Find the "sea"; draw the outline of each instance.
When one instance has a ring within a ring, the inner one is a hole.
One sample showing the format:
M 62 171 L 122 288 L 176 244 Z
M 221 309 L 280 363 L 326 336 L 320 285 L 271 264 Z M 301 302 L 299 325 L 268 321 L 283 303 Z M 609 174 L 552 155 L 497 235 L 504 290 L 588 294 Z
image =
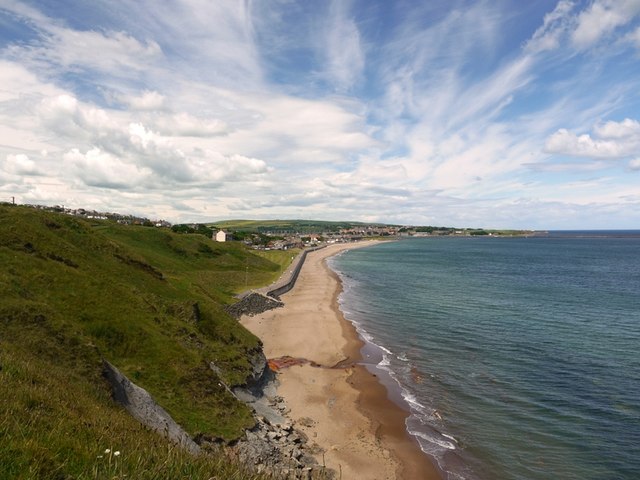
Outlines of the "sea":
M 445 237 L 411 238 L 343 252 L 329 260 L 330 267 L 338 273 L 344 285 L 339 307 L 365 340 L 362 362 L 386 384 L 390 397 L 410 413 L 406 421 L 407 431 L 416 438 L 424 452 L 434 458 L 448 480 L 491 480 L 633 480 L 640 479 L 640 231 L 551 232 L 543 237 Z

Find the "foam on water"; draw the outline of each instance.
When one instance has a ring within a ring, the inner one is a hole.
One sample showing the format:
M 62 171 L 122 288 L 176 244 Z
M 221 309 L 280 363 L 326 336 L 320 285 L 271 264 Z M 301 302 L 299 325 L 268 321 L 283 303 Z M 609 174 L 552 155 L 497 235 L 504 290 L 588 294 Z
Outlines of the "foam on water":
M 383 358 L 378 364 L 378 367 L 381 368 L 387 367 L 391 365 L 390 356 L 384 353 Z M 388 371 L 391 372 L 391 370 Z
M 454 443 L 446 440 L 444 435 L 440 434 L 440 436 L 430 435 L 424 431 L 412 430 L 408 430 L 411 434 L 427 442 L 427 446 L 424 448 L 428 451 L 434 451 L 432 447 L 436 445 L 445 449 L 449 450 L 453 450 L 457 447 Z M 437 449 L 435 452 L 437 453 Z
M 403 353 L 397 356 L 398 360 L 405 362 L 409 362 L 409 360 L 406 355 L 407 354 Z

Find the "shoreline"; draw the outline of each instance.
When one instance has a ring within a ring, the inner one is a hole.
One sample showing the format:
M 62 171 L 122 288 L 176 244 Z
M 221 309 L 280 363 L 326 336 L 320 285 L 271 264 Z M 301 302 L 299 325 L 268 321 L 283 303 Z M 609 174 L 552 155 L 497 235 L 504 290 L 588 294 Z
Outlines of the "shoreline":
M 309 254 L 294 288 L 282 296 L 285 306 L 252 317 L 242 316 L 241 323 L 263 341 L 265 354 L 269 359 L 287 356 L 305 359 L 324 368 L 307 364 L 291 366 L 278 371 L 278 393 L 284 400 L 289 410 L 287 416 L 323 451 L 315 456 L 318 463 L 336 471 L 339 478 L 379 479 L 396 479 L 415 478 L 438 480 L 442 478 L 434 464 L 420 448 L 416 439 L 408 434 L 405 423 L 409 413 L 389 398 L 387 389 L 362 362 L 361 350 L 364 345 L 354 325 L 346 319 L 339 308 L 338 297 L 342 290 L 342 283 L 338 275 L 327 266 L 326 259 L 344 250 L 373 245 L 371 241 L 354 244 L 336 244 Z

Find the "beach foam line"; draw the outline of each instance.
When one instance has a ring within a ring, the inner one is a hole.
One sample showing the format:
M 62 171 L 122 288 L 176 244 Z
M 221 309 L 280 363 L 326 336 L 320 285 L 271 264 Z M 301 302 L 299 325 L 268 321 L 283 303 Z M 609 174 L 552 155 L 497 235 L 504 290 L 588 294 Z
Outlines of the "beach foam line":
M 416 438 L 421 449 L 426 455 L 434 458 L 441 466 L 443 449 L 447 451 L 456 449 L 457 442 L 453 436 L 440 433 L 434 426 L 428 423 L 429 419 L 441 421 L 441 416 L 434 410 L 430 409 L 418 400 L 398 378 L 398 373 L 393 369 L 392 358 L 399 358 L 388 348 L 375 342 L 373 338 L 364 328 L 361 323 L 353 321 L 345 316 L 353 324 L 365 345 L 362 350 L 378 350 L 381 360 L 373 365 L 378 370 L 384 372 L 393 383 L 410 414 L 405 423 L 408 434 Z M 427 434 L 424 430 L 417 430 L 409 426 L 410 420 L 418 421 L 425 429 L 434 431 L 443 438 Z M 389 389 L 388 383 L 382 382 Z M 454 440 L 455 444 L 446 439 Z M 376 357 L 375 353 L 369 357 Z
M 352 288 L 355 281 L 343 273 L 331 262 L 328 266 L 338 275 L 344 289 L 338 299 L 338 306 L 345 319 L 352 324 L 364 345 L 362 349 L 363 355 L 363 364 L 372 366 L 381 373 L 378 377 L 380 382 L 389 392 L 391 396 L 396 398 L 395 403 L 408 410 L 409 414 L 405 421 L 405 429 L 409 436 L 415 438 L 421 451 L 428 457 L 433 459 L 444 474 L 445 478 L 461 480 L 466 478 L 448 470 L 443 456 L 449 452 L 458 450 L 458 442 L 452 435 L 441 433 L 433 423 L 442 424 L 442 418 L 437 411 L 428 407 L 419 401 L 402 382 L 399 377 L 399 372 L 394 370 L 393 360 L 397 360 L 407 367 L 411 368 L 411 363 L 405 352 L 397 355 L 390 349 L 376 342 L 375 338 L 367 331 L 362 322 L 358 321 L 354 318 L 357 314 L 346 307 L 346 297 L 352 292 Z M 385 382 L 384 377 L 390 379 Z M 417 424 L 413 428 L 410 424 Z M 394 389 L 398 394 L 393 394 Z

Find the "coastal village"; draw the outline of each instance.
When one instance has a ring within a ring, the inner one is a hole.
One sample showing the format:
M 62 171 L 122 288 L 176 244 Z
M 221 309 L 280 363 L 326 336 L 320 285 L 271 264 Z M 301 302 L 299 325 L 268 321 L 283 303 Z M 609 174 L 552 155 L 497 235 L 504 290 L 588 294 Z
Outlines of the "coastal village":
M 255 250 L 288 250 L 294 248 L 304 248 L 330 244 L 355 242 L 367 239 L 382 238 L 420 237 L 443 236 L 524 236 L 533 235 L 540 232 L 507 230 L 489 230 L 478 228 L 463 228 L 403 225 L 389 225 L 376 223 L 292 221 L 277 225 L 275 221 L 256 222 L 253 227 L 234 226 L 232 222 L 221 222 L 220 226 L 214 222 L 200 223 L 172 224 L 164 219 L 151 219 L 135 215 L 110 212 L 101 212 L 90 209 L 64 207 L 66 206 L 24 205 L 32 208 L 66 214 L 92 220 L 108 220 L 121 224 L 170 229 L 178 233 L 196 233 L 204 235 L 217 242 L 238 241 Z

